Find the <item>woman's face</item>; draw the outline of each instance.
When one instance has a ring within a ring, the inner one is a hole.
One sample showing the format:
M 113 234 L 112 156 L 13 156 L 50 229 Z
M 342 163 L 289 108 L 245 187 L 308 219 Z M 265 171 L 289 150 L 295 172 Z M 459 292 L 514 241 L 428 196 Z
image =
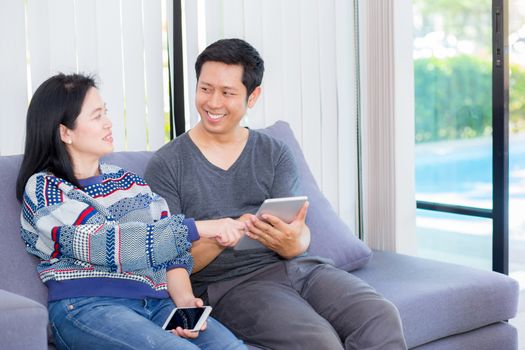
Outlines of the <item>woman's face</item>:
M 107 110 L 105 104 L 96 88 L 90 88 L 87 93 L 82 105 L 81 111 L 75 122 L 74 129 L 69 129 L 62 124 L 60 128 L 62 140 L 65 144 L 72 161 L 77 164 L 87 161 L 98 161 L 99 158 L 113 151 L 112 124 L 107 115 Z

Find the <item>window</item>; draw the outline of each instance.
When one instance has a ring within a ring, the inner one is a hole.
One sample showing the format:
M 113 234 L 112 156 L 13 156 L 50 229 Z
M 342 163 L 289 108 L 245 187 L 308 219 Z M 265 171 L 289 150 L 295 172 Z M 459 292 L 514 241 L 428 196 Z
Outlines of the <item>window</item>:
M 503 86 L 507 75 L 503 49 L 492 42 L 493 31 L 504 29 L 505 12 L 500 1 L 453 1 L 449 0 L 435 1 L 414 0 L 414 67 L 415 85 L 416 197 L 418 203 L 417 232 L 419 255 L 457 263 L 507 272 L 506 237 L 506 171 L 504 150 L 506 146 L 503 108 L 505 101 Z M 504 30 L 494 34 L 494 38 L 504 38 Z M 493 60 L 493 51 L 499 53 L 500 57 Z

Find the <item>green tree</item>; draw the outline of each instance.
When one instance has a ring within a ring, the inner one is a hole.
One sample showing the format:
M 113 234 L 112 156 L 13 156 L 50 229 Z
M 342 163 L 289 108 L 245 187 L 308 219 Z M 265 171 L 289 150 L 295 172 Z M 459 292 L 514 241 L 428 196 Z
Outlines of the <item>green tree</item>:
M 521 132 L 525 131 L 525 67 L 517 64 L 514 64 L 510 66 L 509 89 L 510 91 L 509 104 L 510 132 Z
M 492 130 L 492 73 L 491 62 L 467 54 L 444 59 L 430 58 L 419 59 L 414 61 L 415 77 L 415 98 L 416 142 L 434 141 L 448 139 L 469 138 L 490 135 Z M 517 65 L 512 65 L 509 87 L 512 92 L 509 103 L 510 125 L 511 131 L 525 131 L 525 69 Z

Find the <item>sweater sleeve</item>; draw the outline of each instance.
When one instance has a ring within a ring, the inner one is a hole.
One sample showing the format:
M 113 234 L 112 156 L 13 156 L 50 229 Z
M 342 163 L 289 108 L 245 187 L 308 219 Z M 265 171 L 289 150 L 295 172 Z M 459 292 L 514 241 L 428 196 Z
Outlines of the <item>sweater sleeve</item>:
M 191 272 L 193 261 L 189 251 L 191 246 L 188 235 L 188 227 L 183 223 L 184 217 L 180 215 L 168 216 L 152 222 L 132 221 L 120 222 L 112 217 L 107 211 L 88 196 L 83 194 L 77 189 L 65 194 L 58 182 L 50 181 L 44 176 L 40 175 L 26 186 L 23 202 L 22 225 L 25 230 L 32 231 L 38 238 L 32 242 L 25 241 L 34 245 L 36 249 L 48 255 L 50 260 L 57 259 L 63 256 L 91 264 L 105 267 L 114 272 L 127 272 L 150 268 L 160 268 L 170 265 L 184 266 Z

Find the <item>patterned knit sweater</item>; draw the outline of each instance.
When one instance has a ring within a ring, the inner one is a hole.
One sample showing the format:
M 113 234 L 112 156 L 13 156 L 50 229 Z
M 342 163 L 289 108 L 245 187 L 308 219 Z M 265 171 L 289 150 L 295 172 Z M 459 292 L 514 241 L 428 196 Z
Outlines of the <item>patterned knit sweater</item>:
M 101 164 L 101 176 L 83 180 L 81 189 L 49 173 L 41 172 L 32 176 L 26 184 L 21 215 L 21 234 L 26 243 L 27 250 L 42 259 L 37 269 L 41 279 L 48 287 L 49 301 L 82 296 L 108 296 L 133 298 L 156 297 L 160 298 L 167 297 L 166 270 L 175 267 L 184 267 L 191 273 L 193 261 L 189 251 L 192 241 L 199 238 L 194 221 L 179 215 L 169 216 L 169 209 L 164 199 L 153 193 L 148 185 L 138 176 L 113 165 Z

